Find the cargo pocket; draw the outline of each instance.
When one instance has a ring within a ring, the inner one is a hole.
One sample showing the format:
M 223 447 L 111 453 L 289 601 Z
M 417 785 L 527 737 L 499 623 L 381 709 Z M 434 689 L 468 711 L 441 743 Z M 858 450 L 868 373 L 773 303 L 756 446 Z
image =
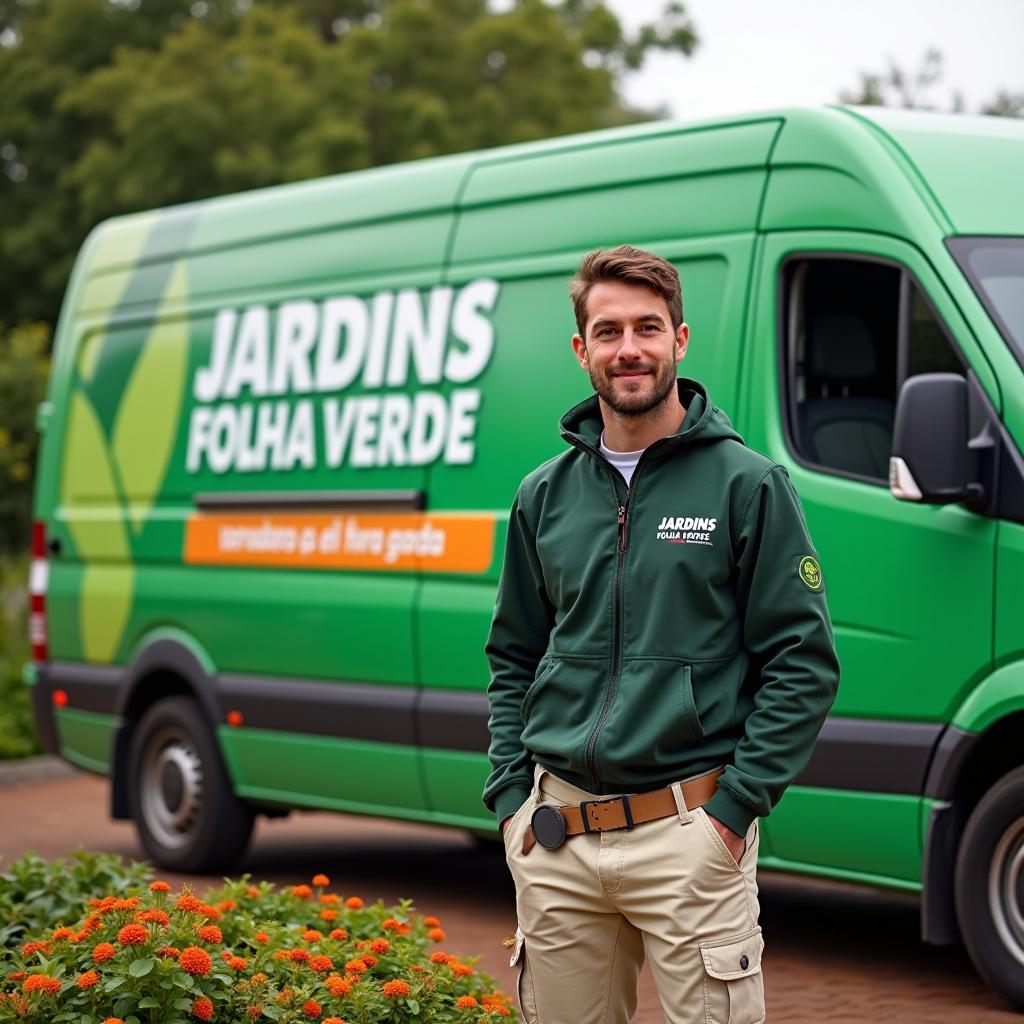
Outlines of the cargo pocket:
M 704 982 L 706 1024 L 762 1024 L 766 1015 L 761 967 L 763 944 L 760 926 L 740 935 L 702 942 L 699 946 L 706 974 Z
M 525 1024 L 537 1024 L 537 1016 L 535 995 L 533 981 L 526 955 L 524 935 L 518 927 L 515 937 L 515 945 L 510 960 L 510 967 L 519 966 L 518 986 L 518 1000 Z

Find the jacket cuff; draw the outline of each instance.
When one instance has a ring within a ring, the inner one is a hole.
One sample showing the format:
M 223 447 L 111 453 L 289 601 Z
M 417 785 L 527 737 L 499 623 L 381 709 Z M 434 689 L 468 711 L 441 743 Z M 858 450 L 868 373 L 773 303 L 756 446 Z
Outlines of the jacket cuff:
M 527 786 L 511 785 L 500 792 L 495 799 L 494 809 L 499 827 L 504 820 L 514 814 L 526 801 L 530 797 L 531 787 Z
M 739 836 L 745 836 L 751 823 L 757 815 L 753 811 L 730 795 L 720 784 L 710 801 L 704 805 L 705 812 L 719 820 Z

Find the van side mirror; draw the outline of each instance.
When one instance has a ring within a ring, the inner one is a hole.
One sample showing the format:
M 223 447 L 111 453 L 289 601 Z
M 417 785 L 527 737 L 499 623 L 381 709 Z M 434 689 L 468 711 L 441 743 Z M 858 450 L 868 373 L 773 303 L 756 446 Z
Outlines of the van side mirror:
M 958 374 L 930 373 L 910 377 L 903 383 L 896 409 L 889 477 L 890 491 L 897 499 L 935 504 L 961 502 L 974 492 L 967 481 L 967 461 L 969 434 L 967 381 Z

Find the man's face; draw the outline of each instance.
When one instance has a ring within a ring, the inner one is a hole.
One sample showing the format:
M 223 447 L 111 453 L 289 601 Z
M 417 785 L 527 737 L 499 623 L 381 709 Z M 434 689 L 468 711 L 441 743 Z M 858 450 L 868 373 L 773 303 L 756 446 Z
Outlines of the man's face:
M 673 330 L 666 301 L 658 292 L 644 286 L 606 280 L 593 285 L 587 299 L 586 339 L 574 334 L 573 347 L 582 368 L 588 372 L 595 391 L 607 406 L 620 415 L 641 417 L 662 403 L 675 386 L 676 366 L 685 353 L 689 333 L 686 323 Z

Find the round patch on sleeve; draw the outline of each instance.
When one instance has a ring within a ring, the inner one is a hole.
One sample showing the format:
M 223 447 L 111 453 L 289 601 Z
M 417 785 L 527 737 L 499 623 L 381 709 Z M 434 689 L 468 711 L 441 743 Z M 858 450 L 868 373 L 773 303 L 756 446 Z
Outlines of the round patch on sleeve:
M 822 573 L 819 564 L 815 558 L 811 556 L 804 556 L 799 563 L 799 575 L 804 584 L 811 590 L 817 592 L 821 590 L 823 585 Z

